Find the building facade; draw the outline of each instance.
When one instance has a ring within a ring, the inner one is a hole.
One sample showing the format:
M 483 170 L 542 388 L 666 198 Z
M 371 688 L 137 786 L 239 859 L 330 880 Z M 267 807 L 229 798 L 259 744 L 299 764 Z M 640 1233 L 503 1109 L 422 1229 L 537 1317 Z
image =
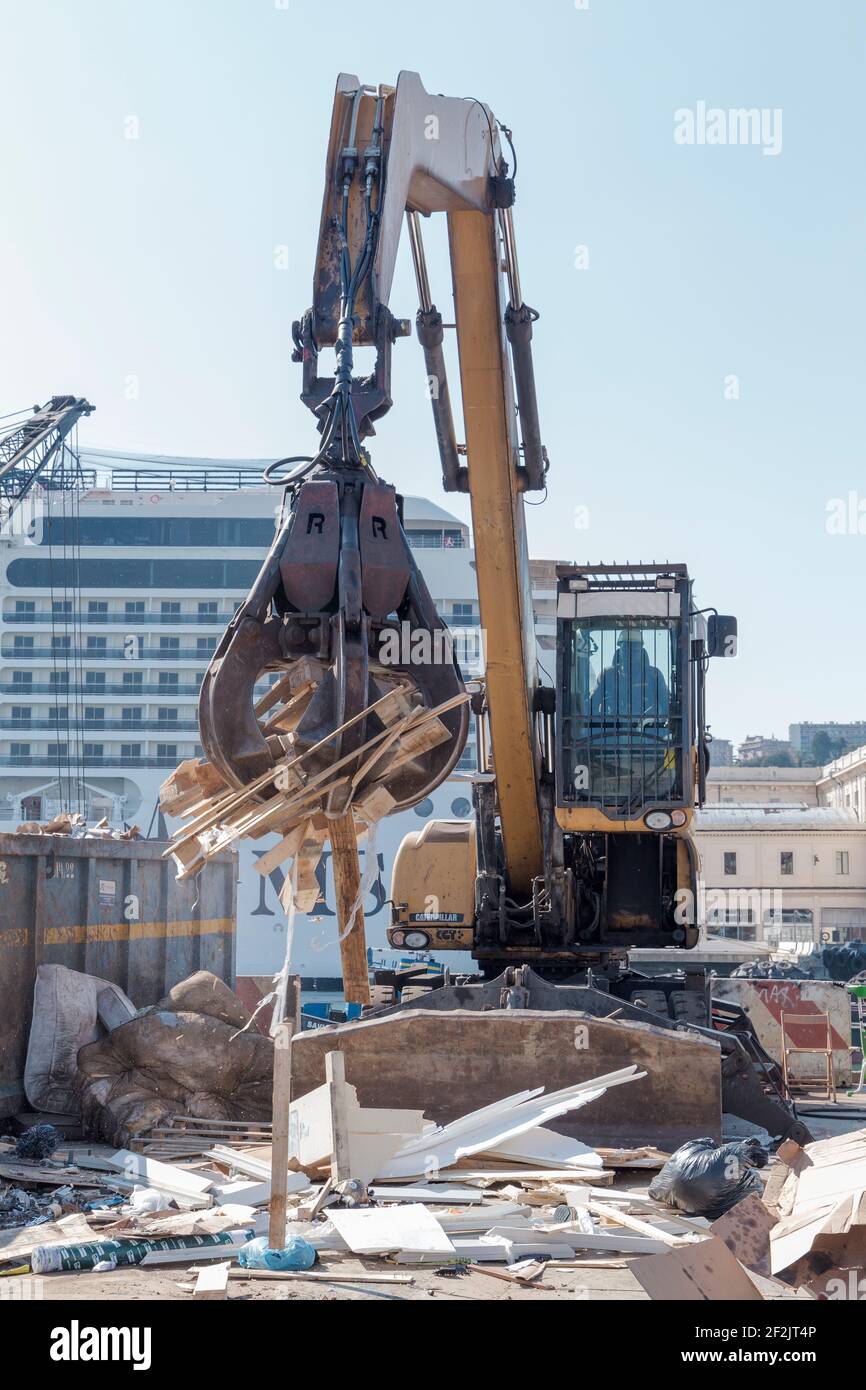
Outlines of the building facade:
M 777 739 L 774 735 L 768 738 L 762 735 L 748 736 L 738 747 L 738 762 L 743 763 L 772 760 L 783 755 L 787 756 L 792 755 L 792 747 L 789 741 Z
M 710 752 L 712 768 L 731 768 L 734 764 L 734 747 L 732 741 L 713 736 Z
M 744 766 L 720 767 L 712 765 L 707 778 L 706 805 L 797 806 L 804 808 L 820 805 L 817 790 L 817 783 L 821 773 L 820 769 L 762 766 L 754 767 Z
M 856 721 L 849 723 L 841 723 L 832 721 L 824 723 L 803 722 L 789 725 L 789 740 L 796 753 L 805 756 L 811 754 L 814 738 L 821 733 L 834 745 L 839 744 L 849 747 L 866 744 L 866 721 Z
M 866 938 L 866 826 L 851 810 L 787 805 L 756 807 L 716 804 L 696 813 L 695 834 L 700 855 L 702 890 L 701 917 L 710 932 L 744 941 L 762 942 L 775 948 L 805 942 L 820 945 Z
M 833 761 L 820 771 L 817 788 L 820 804 L 853 811 L 861 822 L 866 822 L 866 744 Z

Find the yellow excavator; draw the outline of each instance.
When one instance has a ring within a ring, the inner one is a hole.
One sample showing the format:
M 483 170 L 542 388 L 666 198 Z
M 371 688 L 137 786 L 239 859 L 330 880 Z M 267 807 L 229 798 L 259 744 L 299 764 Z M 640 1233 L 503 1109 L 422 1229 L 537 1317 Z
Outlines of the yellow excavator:
M 314 656 L 326 673 L 292 735 L 295 747 L 352 763 L 374 736 L 389 742 L 374 713 L 395 683 L 440 715 L 445 733 L 387 774 L 387 755 L 375 770 L 393 811 L 415 805 L 456 768 L 474 716 L 476 757 L 472 820 L 430 821 L 403 840 L 393 869 L 390 941 L 397 949 L 471 952 L 477 973 L 378 972 L 372 1006 L 361 1021 L 299 1038 L 293 1065 L 300 1090 L 320 1082 L 325 1049 L 339 1045 L 363 1104 L 419 1107 L 443 1121 L 529 1084 L 556 1088 L 636 1062 L 648 1072 L 639 1099 L 616 1088 L 581 1119 L 583 1138 L 670 1146 L 700 1134 L 720 1135 L 723 1111 L 800 1142 L 808 1137 L 743 1012 L 713 1000 L 704 972 L 677 968 L 663 976 L 641 976 L 628 967 L 630 949 L 669 947 L 679 961 L 698 940 L 699 860 L 690 830 L 703 796 L 710 751 L 703 692 L 709 659 L 736 653 L 736 621 L 711 609 L 698 611 L 685 564 L 564 565 L 557 567 L 555 684 L 539 677 L 523 496 L 547 491 L 550 461 L 541 439 L 531 348 L 537 313 L 523 298 L 513 219 L 516 162 L 512 134 L 481 101 L 428 94 L 416 73 L 402 72 L 395 86 L 368 86 L 345 73 L 336 82 L 311 309 L 294 325 L 295 359 L 303 365 L 302 398 L 317 418 L 321 441 L 315 454 L 278 461 L 267 475 L 286 489 L 283 522 L 254 589 L 222 640 L 203 686 L 200 717 L 204 748 L 230 785 L 248 784 L 280 756 L 255 719 L 253 689 L 262 674 Z M 401 497 L 375 473 L 367 441 L 391 403 L 391 348 L 412 329 L 388 308 L 398 246 L 405 225 L 421 303 L 416 317 L 445 489 L 470 497 L 485 665 L 483 681 L 466 686 L 448 640 L 445 632 L 403 532 Z M 446 214 L 454 321 L 446 324 L 433 299 L 422 231 L 424 219 Z M 458 442 L 443 343 L 455 331 L 464 440 Z M 355 349 L 373 350 L 372 372 L 354 375 Z M 347 814 L 346 784 L 325 811 L 336 819 Z M 320 354 L 335 349 L 335 375 L 319 375 Z

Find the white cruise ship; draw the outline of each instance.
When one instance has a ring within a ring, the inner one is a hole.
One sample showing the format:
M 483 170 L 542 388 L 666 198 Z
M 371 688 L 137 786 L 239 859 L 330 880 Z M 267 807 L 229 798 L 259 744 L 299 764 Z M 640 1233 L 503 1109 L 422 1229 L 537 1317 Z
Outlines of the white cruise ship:
M 166 835 L 158 806 L 158 786 L 181 759 L 201 754 L 197 729 L 198 687 L 218 638 L 259 571 L 272 537 L 280 490 L 262 485 L 261 473 L 268 460 L 234 461 L 146 456 L 81 449 L 86 487 L 76 492 L 42 494 L 42 520 L 32 537 L 0 536 L 0 829 L 12 829 L 23 820 L 45 820 L 62 809 L 82 810 L 90 821 L 106 815 L 115 826 L 137 823 L 147 837 Z M 425 498 L 404 498 L 405 528 L 440 614 L 461 635 L 456 647 L 466 675 L 479 674 L 478 609 L 469 527 Z M 237 972 L 266 975 L 281 967 L 286 949 L 286 919 L 277 897 L 283 872 L 260 876 L 253 866 L 273 841 L 264 839 L 239 846 Z M 469 786 L 459 775 L 475 766 L 471 737 L 455 775 L 413 811 L 384 821 L 375 846 L 379 871 L 366 906 L 368 946 L 386 951 L 390 867 L 398 841 L 423 817 L 465 817 L 471 811 Z M 292 967 L 305 978 L 334 979 L 341 973 L 327 854 L 320 869 L 322 894 L 314 914 L 295 920 Z

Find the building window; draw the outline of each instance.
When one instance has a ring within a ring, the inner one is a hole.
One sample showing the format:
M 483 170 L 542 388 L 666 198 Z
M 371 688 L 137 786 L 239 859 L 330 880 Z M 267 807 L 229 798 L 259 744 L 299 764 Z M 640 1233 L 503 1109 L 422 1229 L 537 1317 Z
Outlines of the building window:
M 177 672 L 158 672 L 158 684 L 161 689 L 177 689 L 179 682 L 179 676 Z
M 104 688 L 106 679 L 105 673 L 89 671 L 85 673 L 85 684 L 89 687 L 97 687 Z
M 178 715 L 177 707 L 158 707 L 157 714 L 158 722 L 163 723 L 168 723 L 177 721 Z
M 783 850 L 780 854 L 780 871 L 782 875 L 793 875 L 794 869 L 794 859 L 793 852 Z
M 200 601 L 198 604 L 198 612 L 200 616 L 217 615 L 218 611 L 218 603 L 215 601 Z
M 25 651 L 29 652 L 33 650 L 34 644 L 34 640 L 32 636 L 15 635 L 13 639 L 13 651 L 18 652 Z
M 142 710 L 140 706 L 138 707 L 122 707 L 121 714 L 122 723 L 129 723 L 140 722 L 142 719 Z
M 29 743 L 13 742 L 10 744 L 12 758 L 30 758 L 31 745 Z
M 138 760 L 141 755 L 141 744 L 123 743 L 121 746 L 121 756 L 123 760 Z
M 33 673 L 29 671 L 14 670 L 12 674 L 12 684 L 16 686 L 28 686 L 32 685 L 33 679 Z
M 180 643 L 178 637 L 170 637 L 162 636 L 159 640 L 159 648 L 160 652 L 174 652 L 179 650 Z
M 724 874 L 729 877 L 737 874 L 737 852 L 726 851 L 723 856 L 724 864 Z
M 145 613 L 145 605 L 144 601 L 136 600 L 138 601 L 126 601 L 125 606 L 125 613 L 128 617 Z
M 141 689 L 143 685 L 143 672 L 124 672 L 122 682 L 123 688 L 127 690 L 134 690 Z
M 59 690 L 68 690 L 69 684 L 69 673 L 66 671 L 51 671 L 49 677 L 49 685 Z
M 105 711 L 104 707 L 98 706 L 84 706 L 84 718 L 86 723 L 103 723 L 105 719 Z
M 35 614 L 35 601 L 27 601 L 17 600 L 15 604 L 15 615 L 22 615 Z
M 846 850 L 837 850 L 835 853 L 835 871 L 837 875 L 849 875 L 849 852 Z
M 68 744 L 65 742 L 58 742 L 53 749 L 53 756 L 57 759 L 61 759 L 65 760 L 68 756 Z
M 11 711 L 11 715 L 13 723 L 19 726 L 30 725 L 32 714 L 32 710 L 30 706 L 13 705 Z
M 93 600 L 88 601 L 88 616 L 108 614 L 108 602 L 101 600 L 99 601 Z
M 216 647 L 217 641 L 216 637 L 197 637 L 197 652 L 201 654 L 210 654 L 214 652 Z
M 764 937 L 767 942 L 790 941 L 814 941 L 813 914 L 810 909 L 798 908 L 787 908 L 779 910 L 767 910 L 764 914 Z
M 88 651 L 93 652 L 106 652 L 107 640 L 104 636 L 97 636 L 89 635 L 86 639 L 86 646 Z
M 69 635 L 53 635 L 51 639 L 51 648 L 55 651 L 69 651 L 71 644 L 71 639 Z
M 52 613 L 56 615 L 64 615 L 71 614 L 72 610 L 72 600 L 58 600 L 56 599 L 52 601 Z
M 83 748 L 83 755 L 84 759 L 93 761 L 102 759 L 104 755 L 104 745 L 101 743 L 95 743 L 85 742 Z
M 157 757 L 161 759 L 169 759 L 176 760 L 177 756 L 177 744 L 157 743 Z
M 165 616 L 179 615 L 181 611 L 181 606 L 179 601 L 167 601 L 163 600 L 161 603 L 161 614 Z

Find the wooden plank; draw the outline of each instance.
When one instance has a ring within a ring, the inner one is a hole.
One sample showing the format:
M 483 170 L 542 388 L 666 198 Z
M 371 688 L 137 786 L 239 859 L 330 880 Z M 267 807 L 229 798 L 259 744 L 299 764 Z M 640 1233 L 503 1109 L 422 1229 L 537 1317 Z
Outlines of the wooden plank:
M 319 900 L 320 886 L 316 871 L 323 852 L 323 840 L 316 831 L 311 830 L 312 822 L 306 821 L 305 838 L 295 858 L 291 871 L 287 873 L 278 896 L 283 907 L 287 914 L 293 911 L 311 912 Z
M 364 820 L 371 823 L 379 820 L 391 813 L 396 805 L 396 800 L 384 786 L 378 786 L 368 791 L 354 800 L 353 811 Z
M 484 1204 L 484 1194 L 482 1190 L 465 1185 L 431 1184 L 411 1184 L 406 1186 L 374 1184 L 369 1190 L 369 1194 L 375 1202 L 402 1202 L 443 1203 L 450 1206 L 465 1204 Z
M 346 1284 L 368 1283 L 377 1284 L 414 1284 L 415 1280 L 413 1275 L 387 1272 L 379 1273 L 366 1269 L 355 1273 L 342 1271 L 330 1273 L 320 1270 L 310 1272 L 253 1270 L 236 1267 L 231 1269 L 229 1277 L 233 1279 L 258 1279 L 283 1281 L 300 1280 Z
M 332 1050 L 325 1055 L 326 1083 L 329 1093 L 332 1135 L 331 1177 L 335 1185 L 351 1179 L 348 1121 L 349 1102 L 346 1092 L 345 1071 L 345 1060 L 342 1053 Z
M 180 1192 L 192 1198 L 200 1199 L 203 1205 L 211 1205 L 212 1179 L 193 1173 L 174 1164 L 167 1164 L 123 1148 L 105 1158 L 112 1168 L 122 1173 L 125 1179 L 163 1191 Z
M 661 1240 L 665 1244 L 675 1247 L 690 1243 L 690 1238 L 686 1236 L 677 1236 L 662 1230 L 651 1223 L 631 1215 L 608 1203 L 591 1200 L 586 1203 L 588 1211 L 616 1225 L 621 1226 L 653 1239 Z
M 353 905 L 356 901 L 359 893 L 361 878 L 356 832 L 353 814 L 351 810 L 330 822 L 330 838 L 335 891 L 335 901 L 340 942 L 344 996 L 348 1003 L 370 1004 L 369 971 L 366 952 L 365 921 L 362 905 L 357 908 L 351 930 L 347 931 Z
M 199 1271 L 193 1291 L 193 1299 L 198 1300 L 225 1300 L 227 1296 L 227 1289 L 230 1266 L 228 1262 L 223 1262 L 203 1267 Z
M 408 1204 L 394 1207 L 377 1207 L 335 1208 L 329 1209 L 329 1219 L 352 1251 L 358 1254 L 382 1254 L 392 1252 L 454 1254 L 454 1246 L 433 1214 L 422 1204 Z
M 269 1211 L 268 1239 L 270 1248 L 281 1250 L 285 1247 L 289 1149 L 289 1117 L 291 1097 L 291 1063 L 293 1034 L 300 1030 L 300 976 L 293 975 L 288 978 L 286 989 L 286 1017 L 279 1024 L 274 1034 L 273 1101 L 272 1107 L 273 1125 L 271 1155 L 271 1193 Z

